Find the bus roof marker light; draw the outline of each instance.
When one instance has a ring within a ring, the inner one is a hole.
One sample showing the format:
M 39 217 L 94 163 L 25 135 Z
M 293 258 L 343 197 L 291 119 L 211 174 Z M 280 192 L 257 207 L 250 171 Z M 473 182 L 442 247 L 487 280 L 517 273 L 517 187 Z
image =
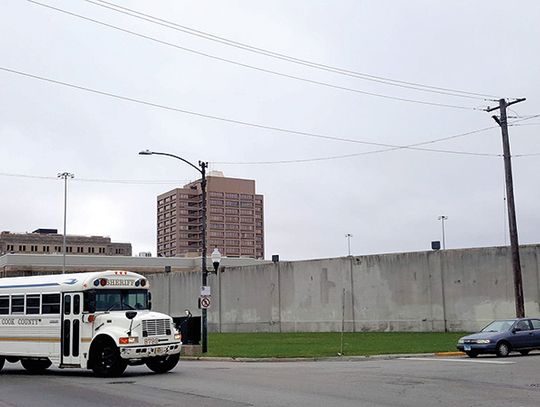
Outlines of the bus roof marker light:
M 103 286 L 107 285 L 107 279 L 103 278 L 101 279 L 100 280 L 100 285 Z
M 146 279 L 141 279 L 140 283 L 141 287 L 145 287 L 146 285 Z
M 99 287 L 100 282 L 99 278 L 98 280 L 97 278 L 95 281 L 94 279 L 93 285 L 97 287 L 98 285 Z

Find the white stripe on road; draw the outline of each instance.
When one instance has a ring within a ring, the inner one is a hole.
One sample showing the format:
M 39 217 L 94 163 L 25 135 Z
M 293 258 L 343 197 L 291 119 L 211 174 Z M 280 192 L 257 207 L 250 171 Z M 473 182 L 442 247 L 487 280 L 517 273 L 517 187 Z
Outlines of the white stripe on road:
M 407 358 L 409 357 L 403 357 L 399 360 L 420 361 L 431 361 L 454 362 L 470 363 L 491 364 L 514 364 L 517 362 L 505 361 L 497 361 L 485 360 L 469 359 L 447 358 L 431 358 L 413 357 Z

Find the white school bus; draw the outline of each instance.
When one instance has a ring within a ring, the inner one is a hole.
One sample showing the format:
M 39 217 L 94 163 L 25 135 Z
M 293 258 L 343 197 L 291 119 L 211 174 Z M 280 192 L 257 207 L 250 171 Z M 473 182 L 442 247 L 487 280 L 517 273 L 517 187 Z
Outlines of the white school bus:
M 144 276 L 126 271 L 103 271 L 86 273 L 8 278 L 0 278 L 0 371 L 6 362 L 20 362 L 25 369 L 33 373 L 40 373 L 52 365 L 61 368 L 81 368 L 92 369 L 98 376 L 117 376 L 122 374 L 128 365 L 146 364 L 153 372 L 164 373 L 175 367 L 179 359 L 181 348 L 181 336 L 174 326 L 171 316 L 151 311 L 151 301 L 148 281 Z

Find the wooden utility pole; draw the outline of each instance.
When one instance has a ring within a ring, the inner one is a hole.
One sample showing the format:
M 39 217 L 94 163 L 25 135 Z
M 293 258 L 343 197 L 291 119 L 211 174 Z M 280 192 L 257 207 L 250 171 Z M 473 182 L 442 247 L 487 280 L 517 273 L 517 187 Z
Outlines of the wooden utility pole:
M 492 116 L 501 128 L 502 136 L 506 186 L 510 241 L 511 245 L 512 263 L 514 282 L 516 317 L 521 318 L 525 316 L 523 289 L 521 266 L 520 261 L 518 237 L 514 197 L 510 147 L 508 134 L 507 107 L 526 100 L 525 97 L 508 102 L 504 99 L 499 99 L 499 106 L 486 109 L 489 112 L 500 109 L 500 118 L 496 116 Z

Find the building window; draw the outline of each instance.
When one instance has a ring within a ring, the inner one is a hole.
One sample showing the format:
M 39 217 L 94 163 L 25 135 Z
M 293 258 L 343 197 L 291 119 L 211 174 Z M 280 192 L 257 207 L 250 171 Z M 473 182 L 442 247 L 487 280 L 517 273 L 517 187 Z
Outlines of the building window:
M 241 230 L 251 231 L 255 230 L 254 229 L 253 225 L 249 225 L 243 224 L 241 226 Z
M 33 252 L 37 252 L 38 250 L 38 246 L 36 245 L 31 245 L 30 247 L 30 251 Z
M 123 253 L 123 249 L 119 248 L 116 248 L 115 250 L 115 254 L 121 254 Z
M 224 236 L 224 232 L 216 231 L 210 231 L 209 236 L 212 237 L 222 237 Z
M 50 251 L 50 247 L 48 246 L 43 246 L 43 252 L 49 253 L 48 252 Z
M 210 222 L 209 227 L 212 229 L 224 229 L 224 225 L 223 224 L 211 223 Z
M 223 197 L 223 193 L 221 192 L 214 191 L 210 191 L 209 194 L 210 197 L 217 198 L 221 198 Z
M 252 208 L 253 206 L 253 202 L 249 202 L 244 201 L 240 202 L 240 206 L 243 208 Z
M 241 199 L 246 200 L 253 200 L 253 195 L 245 194 L 241 194 L 240 197 Z
M 223 222 L 223 216 L 219 216 L 214 215 L 210 216 L 210 221 Z
M 7 247 L 7 251 L 14 251 L 14 245 L 10 244 L 8 244 Z
M 105 248 L 101 247 L 99 249 L 99 253 L 102 254 L 106 253 L 105 252 Z
M 225 235 L 225 237 L 232 238 L 239 238 L 239 232 L 226 232 Z
M 253 218 L 243 217 L 241 219 L 241 223 L 253 223 Z
M 238 199 L 238 196 L 240 196 L 236 193 L 226 193 L 225 196 L 227 199 Z
M 239 240 L 226 240 L 227 247 L 228 246 L 239 246 L 240 242 Z
M 241 233 L 242 240 L 243 239 L 253 239 L 254 237 L 254 233 Z
M 241 209 L 240 212 L 241 215 L 253 215 L 253 210 L 249 209 Z
M 209 201 L 210 205 L 219 206 L 223 206 L 223 200 L 214 199 L 210 199 Z
M 69 246 L 66 247 L 66 252 L 68 253 L 72 253 L 73 251 L 73 247 Z
M 19 245 L 19 252 L 25 252 L 26 250 L 26 245 Z
M 218 214 L 222 214 L 223 212 L 223 208 L 213 207 L 211 207 L 209 212 L 212 213 Z
M 239 210 L 234 208 L 226 208 L 225 210 L 225 214 L 230 214 L 234 215 L 238 214 Z
M 82 247 L 77 247 L 77 253 L 82 253 L 84 252 L 84 248 Z
M 225 218 L 226 222 L 233 223 L 238 223 L 239 221 L 239 217 L 232 216 L 228 216 Z
M 62 251 L 62 247 L 60 246 L 55 246 L 54 249 L 55 252 L 60 253 Z
M 237 207 L 239 206 L 239 202 L 237 201 L 225 201 L 225 206 L 233 207 Z
M 254 241 L 250 240 L 246 240 L 242 242 L 242 245 L 245 246 L 254 246 Z
M 95 253 L 95 248 L 93 247 L 89 247 L 88 249 L 88 253 L 93 253 L 91 254 Z

